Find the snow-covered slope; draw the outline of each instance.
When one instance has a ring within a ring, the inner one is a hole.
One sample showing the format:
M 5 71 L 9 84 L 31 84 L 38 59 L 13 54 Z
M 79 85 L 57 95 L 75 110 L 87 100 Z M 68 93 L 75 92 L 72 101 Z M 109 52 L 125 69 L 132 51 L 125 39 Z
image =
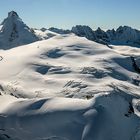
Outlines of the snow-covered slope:
M 130 56 L 134 56 L 139 58 L 140 56 L 140 48 L 130 46 L 122 45 L 109 45 L 109 47 L 118 53 L 123 55 Z
M 17 92 L 14 92 L 15 96 L 23 96 L 23 93 L 28 89 L 29 94 L 27 95 L 32 97 L 39 96 L 43 97 L 46 96 L 63 96 L 81 98 L 86 98 L 86 95 L 91 96 L 98 92 L 110 90 L 110 86 L 114 83 L 115 84 L 130 86 L 135 89 L 136 89 L 132 79 L 138 76 L 138 74 L 134 72 L 132 65 L 131 59 L 127 56 L 123 56 L 115 52 L 111 49 L 104 45 L 98 44 L 94 42 L 88 40 L 84 38 L 77 37 L 73 35 L 60 35 L 50 39 L 42 41 L 36 42 L 32 44 L 25 46 L 21 46 L 17 48 L 10 50 L 0 52 L 3 59 L 0 63 L 1 67 L 0 72 L 1 73 L 0 78 L 2 81 L 6 81 L 5 86 L 11 85 L 12 86 L 16 85 L 17 89 Z
M 131 139 L 140 140 L 140 135 L 140 85 L 139 74 L 134 71 L 131 60 L 129 56 L 125 56 L 113 49 L 109 48 L 105 45 L 98 44 L 83 37 L 78 37 L 74 35 L 58 35 L 49 39 L 18 47 L 8 50 L 0 50 L 0 54 L 2 58 L 0 62 L 1 69 L 0 70 L 0 139 L 25 140 L 93 140 L 127 140 Z
M 3 140 L 7 139 L 18 140 L 94 140 L 92 139 L 101 140 L 127 140 L 131 139 L 138 140 L 140 139 L 140 118 L 137 113 L 137 109 L 136 111 L 133 110 L 131 104 L 127 101 L 131 101 L 134 96 L 122 96 L 115 93 L 108 94 L 102 94 L 96 95 L 93 99 L 89 100 L 76 99 L 62 98 L 50 98 L 46 99 L 44 98 L 40 99 L 24 100 L 20 100 L 16 102 L 11 103 L 6 109 L 2 111 L 0 118 L 0 138 Z M 2 97 L 1 96 L 0 100 L 6 100 L 7 99 Z M 3 105 L 0 101 L 1 106 Z
M 8 17 L 1 23 L 0 36 L 0 49 L 7 49 L 12 48 L 17 46 L 31 43 L 36 41 L 40 39 L 35 35 L 33 30 L 32 30 L 25 24 L 23 22 L 19 17 L 17 13 L 13 11 L 12 11 L 8 13 Z
M 42 30 L 44 29 L 33 29 L 35 34 L 39 39 L 39 40 L 43 40 L 48 39 L 55 36 L 59 35 L 59 34 L 46 29 Z

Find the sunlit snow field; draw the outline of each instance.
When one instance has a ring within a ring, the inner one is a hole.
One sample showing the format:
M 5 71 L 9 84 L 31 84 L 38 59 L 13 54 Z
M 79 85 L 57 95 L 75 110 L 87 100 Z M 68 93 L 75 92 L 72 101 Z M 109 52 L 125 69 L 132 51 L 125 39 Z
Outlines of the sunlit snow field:
M 129 46 L 102 45 L 93 41 L 90 41 L 84 37 L 79 37 L 73 34 L 61 35 L 47 30 L 43 32 L 37 29 L 33 32 L 43 40 L 34 42 L 31 37 L 30 44 L 17 46 L 18 47 L 12 48 L 6 47 L 5 50 L 1 49 L 0 52 L 1 59 L 0 64 L 0 140 L 140 140 L 140 75 L 134 70 L 130 56 L 134 56 L 139 66 L 140 62 L 140 48 L 136 48 Z M 29 28 L 25 32 L 30 34 L 32 36 Z

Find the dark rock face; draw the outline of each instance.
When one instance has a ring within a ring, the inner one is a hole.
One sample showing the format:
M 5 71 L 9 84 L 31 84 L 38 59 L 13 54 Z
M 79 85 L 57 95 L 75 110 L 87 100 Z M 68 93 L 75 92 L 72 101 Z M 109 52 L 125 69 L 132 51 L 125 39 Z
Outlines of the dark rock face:
M 140 68 L 137 64 L 134 57 L 131 56 L 132 64 L 133 67 L 136 72 L 140 74 Z
M 18 14 L 14 11 L 12 11 L 8 13 L 8 17 L 19 17 Z
M 95 31 L 97 38 L 106 39 L 108 38 L 108 36 L 106 32 L 104 31 L 99 27 L 99 28 Z
M 11 42 L 17 38 L 19 37 L 16 24 L 13 24 L 13 27 L 9 40 Z
M 43 32 L 44 32 L 48 29 L 44 28 L 39 29 Z
M 95 31 L 96 39 L 97 37 L 97 42 L 103 44 L 108 44 L 110 42 L 108 34 L 100 28 L 99 28 Z
M 93 30 L 88 26 L 82 25 L 84 26 L 80 25 L 76 25 L 74 28 L 73 26 L 71 31 L 77 35 L 81 37 L 85 37 L 90 40 L 94 40 L 92 41 L 96 40 L 96 36 Z

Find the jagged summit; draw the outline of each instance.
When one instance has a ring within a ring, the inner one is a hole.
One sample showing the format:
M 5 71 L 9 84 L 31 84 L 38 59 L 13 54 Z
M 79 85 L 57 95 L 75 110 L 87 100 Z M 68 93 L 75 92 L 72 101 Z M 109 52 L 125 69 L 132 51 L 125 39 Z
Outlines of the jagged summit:
M 15 11 L 12 11 L 8 13 L 8 17 L 5 19 L 4 20 L 1 24 L 2 28 L 1 26 L 0 35 L 0 48 L 3 49 L 7 49 L 22 45 L 26 44 L 31 43 L 38 40 L 38 37 L 34 34 L 33 30 L 28 27 L 22 20 Z
M 95 41 L 96 40 L 96 36 L 92 29 L 88 26 L 82 25 L 77 25 L 71 28 L 73 29 L 71 31 L 77 35 L 81 37 L 85 37 L 90 40 L 94 40 Z
M 17 13 L 18 12 L 12 11 L 8 13 L 8 17 L 19 17 Z

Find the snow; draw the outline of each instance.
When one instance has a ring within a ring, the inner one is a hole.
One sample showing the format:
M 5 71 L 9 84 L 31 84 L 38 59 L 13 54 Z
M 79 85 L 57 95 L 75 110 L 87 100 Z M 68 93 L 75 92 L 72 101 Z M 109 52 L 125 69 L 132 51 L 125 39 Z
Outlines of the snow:
M 140 56 L 140 49 L 136 47 L 129 46 L 125 46 L 124 44 L 124 46 L 120 45 L 110 45 L 111 48 L 117 52 L 123 55 L 129 56 L 133 56 L 138 57 Z
M 38 36 L 40 40 L 48 39 L 54 36 L 59 35 L 59 34 L 52 32 L 46 29 L 45 31 L 42 31 L 38 29 L 34 29 L 34 31 L 36 35 L 37 36 Z
M 6 134 L 14 140 L 18 139 L 32 139 L 37 140 L 41 139 L 80 140 L 87 140 L 94 139 L 99 140 L 108 139 L 121 140 L 133 138 L 138 139 L 140 138 L 139 133 L 139 124 L 140 120 L 139 115 L 139 101 L 140 93 L 139 95 L 140 88 L 132 83 L 132 77 L 139 76 L 134 71 L 131 65 L 131 59 L 127 56 L 121 54 L 113 49 L 109 48 L 105 45 L 98 44 L 89 40 L 72 35 L 57 35 L 49 39 L 18 47 L 8 50 L 1 50 L 0 53 L 3 59 L 0 63 L 1 67 L 0 72 L 1 85 L 0 110 L 0 128 L 3 130 L 0 130 L 1 137 L 6 137 L 2 134 Z M 130 112 L 130 103 L 135 111 Z
M 106 91 L 110 90 L 110 86 L 113 83 L 117 84 L 132 85 L 131 87 L 135 89 L 135 85 L 132 84 L 132 78 L 138 76 L 134 71 L 131 65 L 131 60 L 128 56 L 123 56 L 114 52 L 112 49 L 108 48 L 104 45 L 97 44 L 84 38 L 80 38 L 73 35 L 69 35 L 65 36 L 60 35 L 47 40 L 36 42 L 26 46 L 20 46 L 20 47 L 5 51 L 1 51 L 1 55 L 3 59 L 0 63 L 1 63 L 0 76 L 1 81 L 7 81 L 2 83 L 9 86 L 14 87 L 18 90 L 18 97 L 21 91 L 22 97 L 23 95 L 24 89 L 28 89 L 28 91 L 32 97 L 39 96 L 43 97 L 47 95 L 48 97 L 57 96 L 64 96 L 76 98 L 85 98 L 86 94 L 91 96 L 97 92 Z M 78 91 L 77 95 L 74 93 Z
M 62 139 L 71 140 L 75 140 L 79 139 L 84 140 L 97 139 L 95 140 L 111 139 L 118 140 L 130 139 L 131 137 L 139 139 L 140 138 L 138 134 L 139 130 L 139 124 L 140 118 L 135 114 L 130 114 L 130 117 L 125 116 L 129 109 L 129 105 L 128 101 L 124 98 L 118 95 L 114 94 L 106 95 L 99 94 L 90 100 L 75 99 L 65 98 L 51 98 L 35 99 L 19 101 L 11 103 L 3 112 L 3 116 L 1 115 L 0 119 L 1 121 L 0 126 L 4 133 L 14 139 L 32 139 L 36 140 L 41 139 L 52 139 L 54 138 L 64 140 Z
M 140 64 L 139 54 L 140 50 L 139 48 L 129 46 L 105 45 L 90 41 L 84 37 L 79 37 L 73 34 L 60 34 L 47 30 L 34 29 L 34 34 L 40 41 L 36 40 L 29 44 L 21 45 L 16 47 L 10 46 L 0 50 L 0 55 L 2 59 L 0 59 L 0 140 L 94 140 L 140 140 L 140 75 L 134 70 L 130 56 L 134 56 L 138 65 Z M 8 18 L 15 16 L 19 23 L 18 15 L 14 12 L 10 12 Z M 104 38 L 105 34 L 100 28 L 96 31 Z M 87 30 L 83 29 L 84 33 L 87 33 L 88 29 L 90 28 L 86 27 Z M 4 27 L 9 31 L 9 24 Z M 22 26 L 21 30 L 26 26 Z M 20 38 L 23 39 L 24 35 Z M 77 28 L 82 28 L 81 26 Z

